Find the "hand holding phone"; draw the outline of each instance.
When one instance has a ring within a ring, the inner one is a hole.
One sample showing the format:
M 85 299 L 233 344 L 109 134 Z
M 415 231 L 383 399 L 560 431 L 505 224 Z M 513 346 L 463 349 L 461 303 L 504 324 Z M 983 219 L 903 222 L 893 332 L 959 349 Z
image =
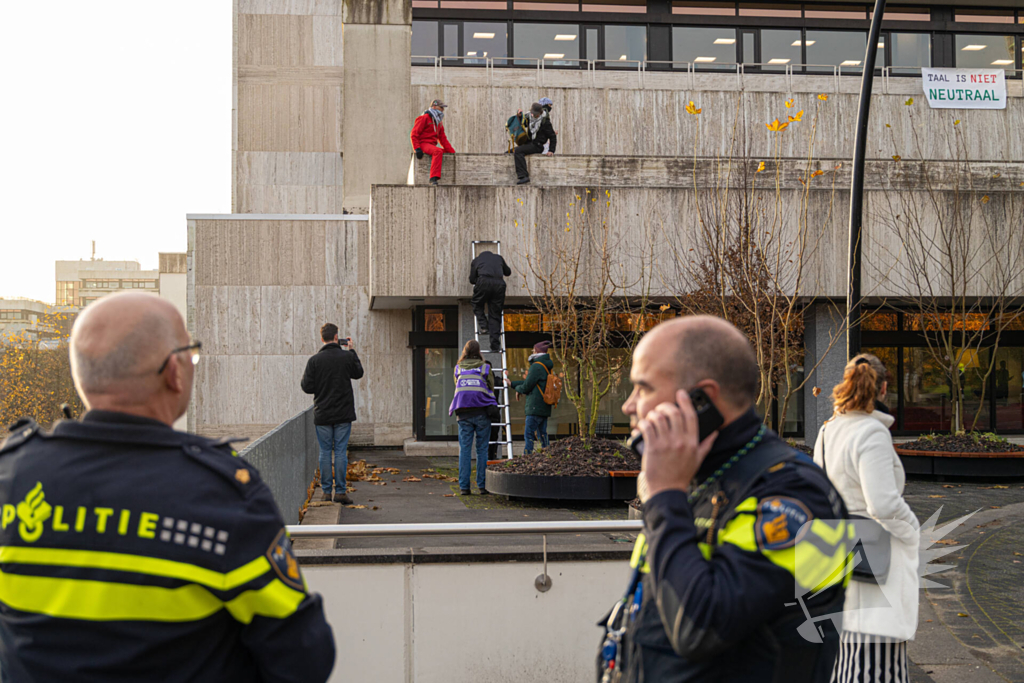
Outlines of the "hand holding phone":
M 698 388 L 688 393 L 681 390 L 676 393 L 676 404 L 663 403 L 647 414 L 639 423 L 629 444 L 632 449 L 642 456 L 642 468 L 650 497 L 664 490 L 686 490 L 717 437 L 717 430 L 725 420 L 704 392 Z

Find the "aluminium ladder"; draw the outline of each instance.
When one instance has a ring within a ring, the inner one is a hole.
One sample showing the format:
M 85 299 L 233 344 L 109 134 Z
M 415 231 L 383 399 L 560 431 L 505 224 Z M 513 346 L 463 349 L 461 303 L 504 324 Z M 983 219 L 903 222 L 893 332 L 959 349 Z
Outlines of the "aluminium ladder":
M 510 390 L 508 386 L 507 366 L 507 352 L 505 340 L 505 333 L 504 310 L 502 316 L 500 339 L 500 368 L 491 368 L 492 372 L 498 371 L 498 377 L 501 381 L 501 402 L 498 406 L 501 412 L 503 422 L 491 424 L 500 428 L 497 441 L 489 441 L 489 445 L 506 445 L 507 458 L 511 459 L 513 455 L 510 408 Z M 477 254 L 477 244 L 496 245 L 496 255 L 501 255 L 501 248 L 500 241 L 482 240 L 473 240 L 471 248 L 472 257 L 475 261 Z M 474 311 L 473 317 L 474 337 L 480 344 L 480 332 L 477 317 Z M 491 354 L 489 340 L 487 344 L 481 344 L 481 354 Z

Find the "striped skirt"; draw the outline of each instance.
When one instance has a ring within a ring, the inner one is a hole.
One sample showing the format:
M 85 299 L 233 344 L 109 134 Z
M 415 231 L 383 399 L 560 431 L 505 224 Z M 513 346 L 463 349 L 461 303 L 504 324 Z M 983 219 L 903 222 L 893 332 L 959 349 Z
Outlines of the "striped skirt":
M 908 669 L 907 642 L 886 637 L 843 631 L 841 635 L 840 649 L 830 683 L 909 683 L 910 679 Z

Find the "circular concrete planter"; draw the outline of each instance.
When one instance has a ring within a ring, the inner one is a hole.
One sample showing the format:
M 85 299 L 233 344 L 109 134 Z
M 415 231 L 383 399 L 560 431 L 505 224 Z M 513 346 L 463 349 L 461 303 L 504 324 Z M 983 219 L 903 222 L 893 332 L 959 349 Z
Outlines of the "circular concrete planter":
M 636 472 L 617 472 L 610 476 L 560 476 L 532 475 L 504 472 L 494 469 L 488 469 L 486 483 L 488 491 L 495 494 L 518 498 L 553 500 L 629 500 L 636 497 Z
M 637 508 L 630 504 L 627 505 L 628 509 L 628 519 L 637 521 L 642 520 L 643 516 L 642 509 Z
M 927 451 L 906 449 L 897 445 L 895 449 L 908 473 L 948 476 L 1001 477 L 1024 477 L 1024 451 L 987 453 Z

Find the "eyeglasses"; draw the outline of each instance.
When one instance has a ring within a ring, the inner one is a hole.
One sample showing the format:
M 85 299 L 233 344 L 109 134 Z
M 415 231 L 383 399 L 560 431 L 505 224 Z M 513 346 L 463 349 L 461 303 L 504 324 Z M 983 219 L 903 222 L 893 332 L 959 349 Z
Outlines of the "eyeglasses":
M 172 350 L 167 357 L 157 372 L 158 375 L 163 373 L 169 363 L 171 357 L 178 353 L 186 351 L 192 351 L 191 360 L 193 365 L 197 365 L 200 357 L 200 350 L 202 347 L 202 342 L 196 342 L 186 346 L 180 347 Z

